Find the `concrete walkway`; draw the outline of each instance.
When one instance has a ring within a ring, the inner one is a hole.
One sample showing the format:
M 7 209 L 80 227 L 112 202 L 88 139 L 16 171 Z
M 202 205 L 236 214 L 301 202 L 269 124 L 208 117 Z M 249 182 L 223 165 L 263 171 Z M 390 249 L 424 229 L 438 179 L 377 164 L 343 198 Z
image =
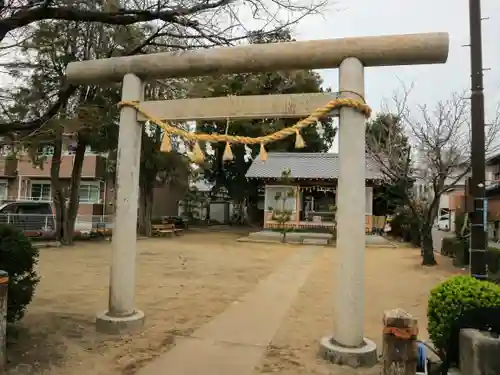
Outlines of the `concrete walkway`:
M 137 375 L 244 375 L 252 374 L 254 367 L 258 365 L 268 345 L 280 326 L 282 320 L 286 315 L 298 292 L 305 282 L 312 269 L 315 257 L 320 248 L 311 246 L 302 248 L 266 279 L 260 282 L 255 289 L 245 296 L 239 301 L 235 301 L 229 308 L 193 333 L 191 337 L 176 339 L 176 346 L 137 372 Z
M 333 235 L 329 233 L 305 232 L 289 232 L 286 236 L 286 243 L 294 244 L 315 245 L 329 245 L 333 240 Z M 281 243 L 282 234 L 280 232 L 268 230 L 263 230 L 251 233 L 247 236 L 238 239 L 239 242 L 270 243 Z M 377 235 L 370 235 L 365 235 L 366 247 L 379 247 L 390 248 L 397 246 L 391 242 L 387 238 Z

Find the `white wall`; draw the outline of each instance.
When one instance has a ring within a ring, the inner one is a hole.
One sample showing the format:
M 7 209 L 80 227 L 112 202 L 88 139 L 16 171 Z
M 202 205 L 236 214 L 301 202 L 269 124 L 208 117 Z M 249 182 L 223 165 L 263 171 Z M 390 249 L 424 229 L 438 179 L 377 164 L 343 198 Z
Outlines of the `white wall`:
M 487 182 L 491 182 L 496 180 L 499 178 L 495 175 L 499 172 L 500 172 L 500 166 L 498 165 L 488 165 L 486 168 L 486 180 Z
M 450 208 L 450 195 L 449 193 L 445 193 L 441 195 L 440 200 L 439 208 Z
M 213 220 L 217 221 L 221 223 L 225 223 L 226 222 L 225 217 L 226 205 L 229 203 L 211 203 L 210 206 L 210 219 Z M 227 219 L 229 220 L 229 216 Z
M 373 213 L 373 187 L 366 187 L 365 190 L 365 198 L 366 206 L 365 213 L 368 215 L 372 215 Z

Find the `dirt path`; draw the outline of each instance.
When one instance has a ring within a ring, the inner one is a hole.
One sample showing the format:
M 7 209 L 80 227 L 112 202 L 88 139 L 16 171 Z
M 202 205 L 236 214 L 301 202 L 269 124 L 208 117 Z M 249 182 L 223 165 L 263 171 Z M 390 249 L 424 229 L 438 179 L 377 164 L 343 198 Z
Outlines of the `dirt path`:
M 255 370 L 254 375 L 277 372 L 283 375 L 317 375 L 380 374 L 380 368 L 354 370 L 350 368 L 330 365 L 317 357 L 319 338 L 333 332 L 333 271 L 335 267 L 335 250 L 328 249 L 318 258 L 316 266 L 273 340 L 260 366 Z M 380 349 L 383 310 L 401 307 L 419 318 L 420 330 L 420 337 L 426 338 L 426 312 L 428 293 L 431 288 L 457 271 L 452 268 L 448 259 L 438 259 L 441 265 L 434 268 L 424 268 L 419 265 L 419 250 L 407 248 L 392 249 L 382 248 L 367 249 L 365 293 L 365 335 L 374 340 Z
M 306 281 L 314 265 L 317 254 L 322 249 L 312 246 L 299 248 L 295 254 L 287 259 L 268 277 L 264 279 L 251 291 L 229 306 L 225 311 L 197 330 L 190 337 L 179 340 L 175 347 L 140 370 L 136 375 L 168 375 L 172 374 L 193 375 L 251 375 L 278 329 L 301 288 Z M 197 360 L 192 360 L 195 355 Z

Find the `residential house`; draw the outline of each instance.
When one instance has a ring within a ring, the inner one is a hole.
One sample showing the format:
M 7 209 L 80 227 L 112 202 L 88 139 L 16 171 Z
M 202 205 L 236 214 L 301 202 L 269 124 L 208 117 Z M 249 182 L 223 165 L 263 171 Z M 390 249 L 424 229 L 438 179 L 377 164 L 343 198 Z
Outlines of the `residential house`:
M 500 223 L 500 153 L 487 157 L 485 173 L 487 205 L 487 219 L 490 224 L 489 235 L 490 238 L 500 238 L 500 233 L 499 229 Z M 456 212 L 465 212 L 466 208 L 466 191 L 465 180 L 471 176 L 470 171 L 458 185 L 445 194 L 443 194 L 443 199 L 449 198 L 449 205 L 452 215 Z M 473 201 L 469 200 L 468 204 L 471 205 Z
M 464 196 L 466 180 L 470 177 L 470 171 L 468 171 L 468 162 L 463 162 L 451 171 L 450 175 L 446 177 L 445 185 L 454 185 L 441 194 L 439 202 L 437 219 L 440 228 L 446 228 L 452 231 L 454 230 L 455 218 L 456 213 L 463 211 L 465 203 Z M 435 176 L 435 172 L 429 173 L 428 157 L 424 148 L 415 153 L 415 166 L 413 190 L 414 197 L 418 199 L 425 199 L 430 200 L 434 198 L 434 191 L 432 187 L 432 180 Z
M 203 220 L 209 219 L 214 222 L 225 224 L 229 223 L 233 210 L 233 204 L 229 199 L 224 189 L 218 191 L 214 191 L 214 185 L 204 180 L 199 180 L 190 182 L 190 192 L 178 203 L 178 215 L 187 217 L 191 215 L 196 219 Z M 190 210 L 192 212 L 187 214 L 186 210 Z
M 488 214 L 490 221 L 499 222 L 500 220 L 500 153 L 492 156 L 486 160 L 486 178 L 487 182 L 486 187 L 486 195 L 488 199 Z
M 287 197 L 284 203 L 285 209 L 292 211 L 291 220 L 287 225 L 296 228 L 328 228 L 334 226 L 334 216 L 333 209 L 337 201 L 337 183 L 339 171 L 339 155 L 331 153 L 269 153 L 266 162 L 259 159 L 254 160 L 246 174 L 247 178 L 263 180 L 265 185 L 264 198 L 264 228 L 275 228 L 278 224 L 273 218 L 273 210 L 278 209 L 277 205 L 281 204 L 276 197 L 285 195 L 290 189 L 294 190 L 293 196 Z M 366 163 L 366 184 L 365 191 L 359 192 L 360 198 L 366 201 L 366 217 L 365 224 L 367 231 L 371 231 L 373 220 L 373 189 L 382 178 L 382 173 L 373 159 L 367 156 Z M 280 181 L 284 170 L 289 170 L 291 184 L 285 186 Z
M 488 218 L 489 226 L 488 230 L 489 234 L 489 239 L 498 241 L 500 238 L 500 152 L 488 158 L 486 161 L 487 168 L 486 173 L 486 179 L 487 181 L 485 194 L 487 199 Z
M 5 145 L 0 151 L 0 201 L 22 201 L 26 200 L 47 201 L 52 201 L 52 189 L 50 181 L 50 166 L 53 150 L 52 146 L 45 146 L 40 149 L 40 154 L 47 158 L 42 167 L 34 166 L 29 156 L 20 154 L 17 158 L 9 156 L 10 150 Z M 84 159 L 79 193 L 80 199 L 78 214 L 82 220 L 91 221 L 92 216 L 112 215 L 115 210 L 115 194 L 116 188 L 113 175 L 108 173 L 109 161 L 106 154 L 97 154 L 88 150 Z M 154 199 L 153 216 L 177 215 L 177 203 L 183 194 L 167 184 L 154 189 Z M 61 157 L 60 178 L 63 188 L 69 188 L 74 159 L 74 153 L 66 150 Z
M 490 221 L 500 220 L 500 191 L 499 187 L 500 183 L 500 153 L 487 157 L 486 162 L 485 176 L 486 188 L 486 195 L 488 198 L 487 209 L 488 207 L 488 217 Z M 465 181 L 455 188 L 455 195 L 452 207 L 455 210 L 464 212 L 465 208 Z M 472 175 L 469 172 L 465 177 L 465 180 Z
M 9 155 L 10 151 L 8 146 L 4 146 L 0 152 L 0 201 L 20 201 L 25 200 L 52 201 L 52 190 L 50 180 L 50 163 L 53 152 L 53 146 L 45 146 L 40 149 L 40 155 L 47 157 L 42 166 L 33 165 L 30 156 L 23 154 L 13 157 Z M 107 171 L 107 156 L 93 153 L 89 150 L 86 154 L 82 169 L 80 189 L 80 200 L 79 215 L 104 215 L 111 214 L 114 210 L 114 183 L 110 181 Z M 74 153 L 70 151 L 65 151 L 61 159 L 60 176 L 63 188 L 68 188 L 70 184 L 71 173 L 74 161 Z

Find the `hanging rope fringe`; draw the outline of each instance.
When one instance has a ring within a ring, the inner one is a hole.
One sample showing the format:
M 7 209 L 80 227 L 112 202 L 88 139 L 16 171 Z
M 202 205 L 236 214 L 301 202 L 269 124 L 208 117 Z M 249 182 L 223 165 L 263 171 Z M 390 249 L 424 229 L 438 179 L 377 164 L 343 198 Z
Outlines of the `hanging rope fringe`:
M 259 157 L 261 161 L 266 161 L 267 159 L 267 153 L 265 148 L 264 143 L 261 143 L 260 148 Z
M 226 142 L 226 144 L 223 155 L 223 161 L 232 161 L 234 158 L 234 156 L 232 152 L 231 147 L 229 142 Z M 227 136 L 228 132 L 230 123 L 229 118 L 226 119 L 226 124 L 225 133 Z
M 160 151 L 163 152 L 171 152 L 172 150 L 172 146 L 171 142 L 170 137 L 166 132 L 163 137 L 162 142 L 160 147 Z
M 338 98 L 329 102 L 323 107 L 317 109 L 308 117 L 299 121 L 294 125 L 290 127 L 284 128 L 272 134 L 253 138 L 251 137 L 220 134 L 192 133 L 173 126 L 168 123 L 148 114 L 139 106 L 139 102 L 135 101 L 121 101 L 119 104 L 120 108 L 125 106 L 134 108 L 148 120 L 159 126 L 165 131 L 164 142 L 167 135 L 171 136 L 176 135 L 188 141 L 195 141 L 192 158 L 200 162 L 204 162 L 204 156 L 198 142 L 227 142 L 226 151 L 229 143 L 236 144 L 243 144 L 247 145 L 260 144 L 260 154 L 261 160 L 267 160 L 267 153 L 264 146 L 266 143 L 275 142 L 291 135 L 296 134 L 296 147 L 300 148 L 305 146 L 305 142 L 300 134 L 300 130 L 317 123 L 318 120 L 328 115 L 332 110 L 343 107 L 349 107 L 355 109 L 367 118 L 371 116 L 371 108 L 366 104 L 363 101 L 345 98 Z M 164 146 L 167 148 L 168 144 Z
M 193 161 L 196 163 L 200 164 L 204 162 L 204 154 L 199 144 L 199 142 L 195 142 L 192 153 L 193 155 Z
M 223 157 L 223 161 L 232 161 L 234 158 L 234 156 L 232 152 L 231 147 L 229 142 L 227 142 L 224 150 Z
M 305 147 L 305 143 L 303 137 L 301 135 L 299 130 L 297 130 L 296 133 L 295 148 L 299 148 L 297 149 L 303 148 Z

